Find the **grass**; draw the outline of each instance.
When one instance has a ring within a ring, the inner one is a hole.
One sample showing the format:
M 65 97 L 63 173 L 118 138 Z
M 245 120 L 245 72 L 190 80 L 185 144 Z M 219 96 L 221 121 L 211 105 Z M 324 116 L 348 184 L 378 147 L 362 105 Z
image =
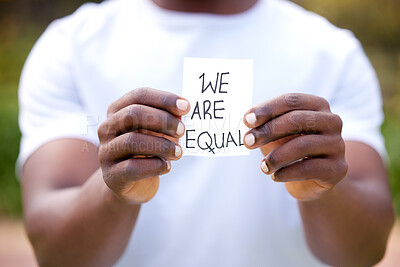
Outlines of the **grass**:
M 4 34 L 0 35 L 0 144 L 0 214 L 4 214 L 8 216 L 21 216 L 21 202 L 20 185 L 15 176 L 15 162 L 18 155 L 18 151 L 20 136 L 17 120 L 18 116 L 17 95 L 18 80 L 24 62 L 31 48 L 43 29 L 43 25 L 26 28 L 23 32 L 19 31 L 13 31 L 8 34 Z M 388 49 L 383 49 L 375 44 L 366 48 L 367 53 L 376 69 L 382 85 L 386 119 L 382 129 L 383 133 L 386 138 L 386 142 L 389 156 L 391 161 L 389 169 L 392 193 L 397 213 L 400 215 L 400 102 L 399 62 L 400 58 L 399 50 L 392 47 Z

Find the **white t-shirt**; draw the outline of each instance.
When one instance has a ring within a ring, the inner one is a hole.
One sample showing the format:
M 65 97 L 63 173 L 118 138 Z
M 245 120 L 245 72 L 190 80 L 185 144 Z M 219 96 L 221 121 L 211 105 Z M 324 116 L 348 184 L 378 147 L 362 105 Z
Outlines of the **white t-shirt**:
M 299 92 L 322 96 L 330 102 L 332 111 L 340 115 L 344 123 L 343 139 L 361 141 L 375 148 L 382 155 L 386 154 L 379 128 L 383 118 L 379 86 L 375 73 L 358 42 L 351 32 L 334 27 L 324 18 L 306 11 L 290 2 L 281 0 L 261 0 L 248 11 L 236 15 L 192 14 L 161 9 L 149 0 L 113 0 L 98 4 L 86 3 L 73 14 L 51 24 L 34 47 L 24 67 L 20 85 L 20 126 L 23 133 L 18 163 L 19 168 L 39 146 L 57 138 L 72 137 L 84 139 L 98 145 L 97 128 L 105 118 L 108 105 L 128 91 L 140 87 L 146 86 L 181 94 L 183 57 L 254 59 L 253 105 L 284 93 Z M 320 264 L 313 256 L 306 245 L 296 200 L 289 195 L 282 183 L 275 183 L 260 171 L 261 152 L 255 149 L 249 156 L 221 158 L 184 157 L 173 165 L 170 173 L 161 177 L 159 190 L 154 199 L 143 205 L 129 245 L 116 266 L 316 266 Z

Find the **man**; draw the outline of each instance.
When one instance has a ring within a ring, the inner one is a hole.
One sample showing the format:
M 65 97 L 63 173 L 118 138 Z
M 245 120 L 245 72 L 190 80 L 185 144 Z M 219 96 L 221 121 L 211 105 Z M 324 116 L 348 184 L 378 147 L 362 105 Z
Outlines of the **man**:
M 393 212 L 385 168 L 381 156 L 386 155 L 379 130 L 382 114 L 379 87 L 375 74 L 360 45 L 351 33 L 336 28 L 323 19 L 287 1 L 271 0 L 220 0 L 216 1 L 174 0 L 115 0 L 99 4 L 86 4 L 72 15 L 52 23 L 34 47 L 25 65 L 21 80 L 20 91 L 22 140 L 19 161 L 23 190 L 26 228 L 39 262 L 43 266 L 171 266 L 314 266 L 323 263 L 338 266 L 371 266 L 384 256 L 387 238 L 393 223 Z M 254 59 L 254 82 L 253 103 L 258 104 L 242 116 L 250 130 L 244 137 L 245 146 L 252 150 L 250 157 L 212 158 L 183 157 L 178 141 L 184 130 L 179 117 L 189 112 L 190 104 L 180 96 L 183 58 L 188 57 Z

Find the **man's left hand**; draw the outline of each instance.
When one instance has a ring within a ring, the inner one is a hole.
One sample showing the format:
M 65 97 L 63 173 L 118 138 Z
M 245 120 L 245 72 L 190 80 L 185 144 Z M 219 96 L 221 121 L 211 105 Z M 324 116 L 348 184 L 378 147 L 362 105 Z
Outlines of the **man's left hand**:
M 261 148 L 265 156 L 261 163 L 261 168 L 264 173 L 270 174 L 275 182 L 284 182 L 289 193 L 300 201 L 307 201 L 319 199 L 333 188 L 346 175 L 348 167 L 344 157 L 345 151 L 345 144 L 341 136 L 342 122 L 339 116 L 330 111 L 329 103 L 323 98 L 311 95 L 293 93 L 283 95 L 255 106 L 244 115 L 244 123 L 251 129 L 244 137 L 245 145 L 250 149 Z

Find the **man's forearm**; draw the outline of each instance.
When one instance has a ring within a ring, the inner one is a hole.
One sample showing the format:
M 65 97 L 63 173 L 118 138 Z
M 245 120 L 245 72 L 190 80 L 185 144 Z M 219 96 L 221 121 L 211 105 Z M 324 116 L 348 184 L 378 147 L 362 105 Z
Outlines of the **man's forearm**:
M 56 190 L 39 199 L 34 203 L 30 203 L 31 208 L 25 216 L 28 234 L 33 244 L 40 266 L 109 266 L 117 260 L 123 252 L 133 229 L 140 207 L 125 204 L 114 196 L 112 192 L 108 189 L 103 180 L 100 168 L 81 186 Z
M 341 182 L 322 198 L 318 200 L 307 202 L 299 202 L 299 206 L 304 226 L 307 241 L 311 249 L 317 257 L 326 263 L 336 266 L 371 266 L 380 260 L 384 254 L 388 235 L 393 224 L 394 218 L 390 195 L 387 188 L 380 183 L 371 183 L 371 179 L 367 180 L 359 180 L 344 178 Z

